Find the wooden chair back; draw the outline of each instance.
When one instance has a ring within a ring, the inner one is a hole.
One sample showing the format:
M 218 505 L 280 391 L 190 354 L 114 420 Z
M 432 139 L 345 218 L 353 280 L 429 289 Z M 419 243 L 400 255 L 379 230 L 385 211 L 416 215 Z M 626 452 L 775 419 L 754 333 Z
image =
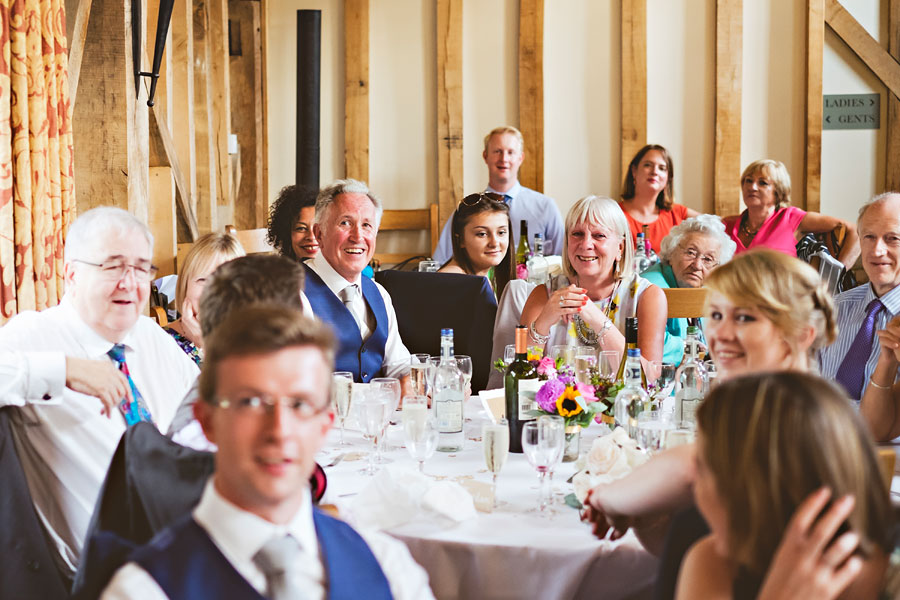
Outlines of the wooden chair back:
M 885 481 L 889 489 L 890 489 L 895 469 L 896 457 L 896 450 L 891 446 L 890 448 L 878 448 L 878 455 L 881 474 Z
M 234 236 L 241 244 L 247 254 L 262 253 L 272 252 L 275 249 L 266 241 L 267 229 L 263 228 L 244 230 L 238 230 L 232 225 L 225 225 L 225 232 Z
M 431 255 L 438 242 L 440 231 L 438 216 L 438 204 L 431 204 L 428 209 L 394 210 L 384 210 L 378 232 L 389 231 L 416 231 L 427 230 L 429 234 L 429 247 L 427 251 L 423 252 L 389 253 L 375 253 L 374 259 L 384 265 L 395 264 L 416 256 L 425 255 Z
M 158 306 L 149 306 L 150 314 L 151 318 L 161 327 L 166 327 L 168 324 L 168 318 L 166 312 L 162 307 Z
M 667 302 L 667 318 L 698 318 L 702 316 L 708 291 L 707 288 L 663 288 Z

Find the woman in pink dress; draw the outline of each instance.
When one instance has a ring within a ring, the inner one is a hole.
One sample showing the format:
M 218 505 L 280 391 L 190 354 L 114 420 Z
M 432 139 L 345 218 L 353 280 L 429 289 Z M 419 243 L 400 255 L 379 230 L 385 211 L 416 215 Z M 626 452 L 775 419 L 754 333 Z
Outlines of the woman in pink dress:
M 741 176 L 742 195 L 747 209 L 739 215 L 732 215 L 724 219 L 726 231 L 737 244 L 736 254 L 757 247 L 768 247 L 796 257 L 796 243 L 804 234 L 830 232 L 843 225 L 846 232 L 838 260 L 850 270 L 859 254 L 858 238 L 855 225 L 844 220 L 814 212 L 808 212 L 790 205 L 791 184 L 789 175 L 783 163 L 768 158 L 750 163 Z

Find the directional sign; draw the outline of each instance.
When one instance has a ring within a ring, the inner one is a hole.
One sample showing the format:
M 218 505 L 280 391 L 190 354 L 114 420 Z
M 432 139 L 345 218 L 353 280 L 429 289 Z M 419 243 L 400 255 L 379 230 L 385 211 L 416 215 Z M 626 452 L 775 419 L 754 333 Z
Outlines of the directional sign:
M 880 129 L 880 94 L 869 94 L 824 95 L 823 129 Z

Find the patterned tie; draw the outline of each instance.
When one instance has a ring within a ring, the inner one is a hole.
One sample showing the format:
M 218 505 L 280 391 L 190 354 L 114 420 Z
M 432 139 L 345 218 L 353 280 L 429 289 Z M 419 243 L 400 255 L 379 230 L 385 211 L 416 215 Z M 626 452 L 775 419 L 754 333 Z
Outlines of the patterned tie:
M 360 297 L 360 292 L 358 286 L 355 284 L 350 284 L 341 291 L 341 298 L 349 312 L 350 312 L 362 332 L 362 325 L 364 322 L 364 318 L 359 312 L 358 308 L 359 304 L 356 300 Z
M 297 569 L 292 569 L 292 565 L 296 565 L 300 558 L 301 551 L 298 541 L 289 535 L 272 538 L 254 555 L 253 561 L 264 574 L 266 578 L 268 597 L 272 600 L 296 600 L 306 598 L 303 589 L 302 583 L 297 576 Z
M 127 398 L 123 398 L 119 406 L 127 425 L 131 426 L 139 422 L 153 422 L 148 406 L 136 386 L 131 376 L 127 365 L 125 361 L 125 346 L 122 344 L 116 344 L 106 353 L 117 365 L 119 369 L 126 377 L 132 393 L 132 401 L 128 402 Z
M 843 385 L 851 397 L 856 400 L 860 400 L 862 393 L 865 368 L 871 352 L 875 329 L 875 320 L 878 314 L 884 307 L 880 300 L 876 298 L 869 303 L 863 324 L 852 343 L 836 375 L 836 381 Z

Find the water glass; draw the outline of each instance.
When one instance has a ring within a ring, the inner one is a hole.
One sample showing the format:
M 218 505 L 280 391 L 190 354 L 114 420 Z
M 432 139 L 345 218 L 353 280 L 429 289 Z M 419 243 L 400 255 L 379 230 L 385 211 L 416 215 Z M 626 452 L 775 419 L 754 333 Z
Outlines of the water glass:
M 418 462 L 419 473 L 424 473 L 424 462 L 433 455 L 437 445 L 439 433 L 435 419 L 431 415 L 428 408 L 428 399 L 424 396 L 406 396 L 403 401 L 402 420 L 406 447 L 412 458 Z
M 470 384 L 473 370 L 472 361 L 471 357 L 466 355 L 455 355 L 454 357 L 457 363 L 457 366 L 464 378 L 463 389 L 466 390 Z
M 717 372 L 715 362 L 711 359 L 704 362 L 704 366 L 706 367 L 707 377 L 707 387 L 705 391 L 708 392 L 714 385 L 716 381 Z
M 666 413 L 656 410 L 651 411 L 644 411 L 638 416 L 637 423 L 637 441 L 639 446 L 651 455 L 657 453 L 660 449 L 668 431 L 675 428 L 675 423 L 672 419 L 670 413 Z
M 522 443 L 523 451 L 529 463 L 538 473 L 540 484 L 540 491 L 537 512 L 545 513 L 549 505 L 549 493 L 546 476 L 557 462 L 562 454 L 564 446 L 564 428 L 559 426 L 557 421 L 543 417 L 525 423 L 522 430 Z
M 505 346 L 504 351 L 504 362 L 508 365 L 512 363 L 515 359 L 515 344 L 510 344 Z
M 667 450 L 682 445 L 693 443 L 695 439 L 695 431 L 692 423 L 684 421 L 682 422 L 673 422 L 673 428 L 666 431 L 663 443 L 663 448 Z
M 340 445 L 349 445 L 344 438 L 345 422 L 350 413 L 352 392 L 353 376 L 352 372 L 338 371 L 333 373 L 331 392 L 331 398 L 335 414 L 339 422 L 340 434 Z
M 575 351 L 575 375 L 577 383 L 590 384 L 591 374 L 597 363 L 597 353 L 596 348 L 589 346 L 578 346 Z
M 385 378 L 374 378 L 370 380 L 370 386 L 376 389 L 380 389 L 385 395 L 389 404 L 389 413 L 388 422 L 389 424 L 399 405 L 401 397 L 401 388 L 399 380 L 395 378 L 383 377 Z M 384 451 L 388 449 L 386 446 L 386 435 L 382 435 L 379 439 L 379 452 L 376 460 L 378 464 L 386 464 L 394 462 L 383 455 Z
M 439 263 L 433 260 L 429 259 L 418 262 L 418 272 L 437 272 L 440 267 Z
M 598 373 L 601 378 L 610 382 L 614 380 L 617 373 L 621 356 L 619 352 L 610 350 L 604 350 L 599 352 L 598 363 Z
M 426 353 L 418 353 L 410 355 L 410 377 L 415 394 L 424 396 L 427 395 L 427 383 L 426 372 L 429 355 Z
M 492 476 L 493 507 L 497 508 L 498 504 L 497 497 L 497 476 L 507 461 L 509 449 L 509 428 L 507 419 L 500 419 L 497 423 L 487 422 L 483 425 L 482 432 L 483 447 L 486 465 Z
M 376 474 L 375 462 L 378 445 L 378 441 L 382 435 L 390 416 L 389 396 L 380 389 L 376 388 L 368 388 L 357 400 L 354 405 L 359 423 L 365 438 L 372 441 L 372 448 L 369 454 L 367 467 L 360 472 L 370 475 Z
M 565 365 L 574 366 L 575 358 L 575 347 L 566 345 L 553 345 L 550 350 L 550 357 L 557 363 L 561 360 L 561 364 Z

